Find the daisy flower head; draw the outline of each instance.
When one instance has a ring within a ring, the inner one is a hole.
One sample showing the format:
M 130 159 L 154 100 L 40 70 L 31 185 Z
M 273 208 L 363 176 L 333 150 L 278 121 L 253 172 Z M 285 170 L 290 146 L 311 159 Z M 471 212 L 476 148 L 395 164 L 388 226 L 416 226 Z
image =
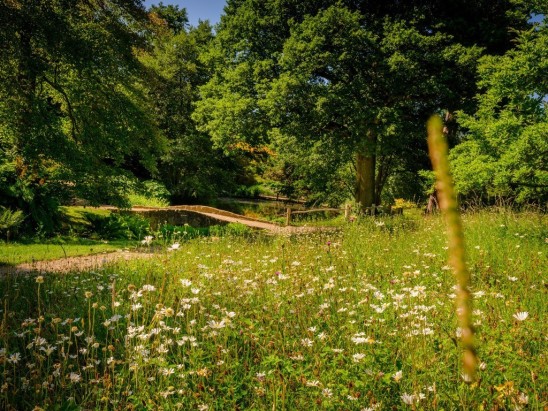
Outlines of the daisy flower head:
M 364 357 L 365 359 L 365 354 L 361 353 L 357 353 L 352 356 L 353 357 L 353 361 L 356 362 L 360 362 Z
M 145 236 L 143 240 L 142 239 L 141 244 L 146 245 L 150 245 L 152 242 L 154 237 L 152 236 Z
M 525 320 L 528 318 L 529 314 L 528 312 L 518 312 L 513 315 L 513 318 L 520 322 Z
M 176 243 L 178 242 L 174 243 L 167 249 L 170 251 L 176 250 L 180 248 L 180 243 Z
M 415 399 L 415 397 L 413 394 L 409 394 L 404 392 L 401 396 L 402 401 L 406 404 L 408 405 L 412 405 Z
M 81 375 L 73 372 L 71 372 L 69 376 L 69 378 L 72 383 L 76 383 L 80 381 L 81 379 Z
M 322 395 L 327 398 L 328 398 L 332 397 L 333 393 L 331 389 L 329 388 L 324 388 L 322 391 Z

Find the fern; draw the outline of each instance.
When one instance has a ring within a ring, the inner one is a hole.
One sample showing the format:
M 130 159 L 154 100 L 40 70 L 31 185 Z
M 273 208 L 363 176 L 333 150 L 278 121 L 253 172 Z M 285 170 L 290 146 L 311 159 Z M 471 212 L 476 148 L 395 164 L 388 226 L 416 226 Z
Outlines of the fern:
M 22 211 L 20 210 L 13 211 L 9 209 L 5 208 L 0 208 L 0 232 L 5 232 L 7 241 L 9 241 L 10 231 L 17 228 L 20 224 L 24 221 L 25 217 Z

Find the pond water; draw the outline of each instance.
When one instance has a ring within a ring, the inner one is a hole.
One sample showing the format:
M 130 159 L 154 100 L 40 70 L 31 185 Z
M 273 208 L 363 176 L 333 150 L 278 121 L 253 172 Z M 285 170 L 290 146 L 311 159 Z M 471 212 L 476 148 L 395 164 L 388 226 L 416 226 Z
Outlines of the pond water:
M 292 202 L 271 200 L 256 199 L 237 199 L 223 198 L 218 200 L 211 206 L 224 210 L 254 218 L 271 221 L 280 222 L 285 222 L 287 208 L 290 207 L 293 212 L 306 210 L 307 208 L 304 204 Z M 340 215 L 340 212 L 326 211 L 322 212 L 317 212 L 309 214 L 293 214 L 291 221 L 304 223 L 329 219 Z
M 304 210 L 305 208 L 303 204 L 282 201 L 270 200 L 238 199 L 221 198 L 216 200 L 216 201 L 212 206 L 220 209 L 255 218 L 262 219 L 273 219 L 285 217 L 287 207 L 291 207 L 292 210 Z

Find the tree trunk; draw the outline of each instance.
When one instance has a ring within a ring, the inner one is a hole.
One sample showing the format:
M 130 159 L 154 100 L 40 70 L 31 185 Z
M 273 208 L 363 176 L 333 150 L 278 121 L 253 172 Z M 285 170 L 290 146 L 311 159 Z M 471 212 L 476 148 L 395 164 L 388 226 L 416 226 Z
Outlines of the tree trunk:
M 375 205 L 381 205 L 381 197 L 382 191 L 387 180 L 390 175 L 391 169 L 392 164 L 394 159 L 392 156 L 379 156 L 376 161 L 377 165 L 375 184 Z
M 356 163 L 356 169 L 357 179 L 355 199 L 362 209 L 370 207 L 375 204 L 375 192 L 376 150 L 376 135 L 375 131 L 370 129 L 367 134 L 367 139 L 364 145 L 358 149 Z
M 356 194 L 355 198 L 357 203 L 359 203 L 361 208 L 363 209 L 373 206 L 375 199 L 375 167 L 376 159 L 375 155 L 359 153 L 357 155 L 357 181 Z

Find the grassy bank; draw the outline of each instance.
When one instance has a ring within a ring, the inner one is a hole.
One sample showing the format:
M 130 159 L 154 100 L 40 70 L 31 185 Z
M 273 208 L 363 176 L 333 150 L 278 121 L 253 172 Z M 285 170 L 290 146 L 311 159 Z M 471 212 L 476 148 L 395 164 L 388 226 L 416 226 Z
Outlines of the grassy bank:
M 196 238 L 183 244 L 178 250 L 163 253 L 153 260 L 141 260 L 74 276 L 12 277 L 1 280 L 2 316 L 0 367 L 3 377 L 0 408 L 31 409 L 36 406 L 48 409 L 218 409 L 330 409 L 334 410 L 405 409 L 445 410 L 462 409 L 542 409 L 548 405 L 546 366 L 546 280 L 548 227 L 546 217 L 534 214 L 482 213 L 465 216 L 469 263 L 473 277 L 474 315 L 480 359 L 479 382 L 467 382 L 460 368 L 457 327 L 454 311 L 454 279 L 446 264 L 444 228 L 439 217 L 364 219 L 334 232 L 285 237 L 255 235 Z
M 132 247 L 136 245 L 136 242 L 126 241 L 102 242 L 89 240 L 85 241 L 71 240 L 73 241 L 34 243 L 27 244 L 21 243 L 0 243 L 0 265 L 14 265 L 36 261 L 52 260 L 61 258 L 101 253 L 115 251 L 127 247 Z

